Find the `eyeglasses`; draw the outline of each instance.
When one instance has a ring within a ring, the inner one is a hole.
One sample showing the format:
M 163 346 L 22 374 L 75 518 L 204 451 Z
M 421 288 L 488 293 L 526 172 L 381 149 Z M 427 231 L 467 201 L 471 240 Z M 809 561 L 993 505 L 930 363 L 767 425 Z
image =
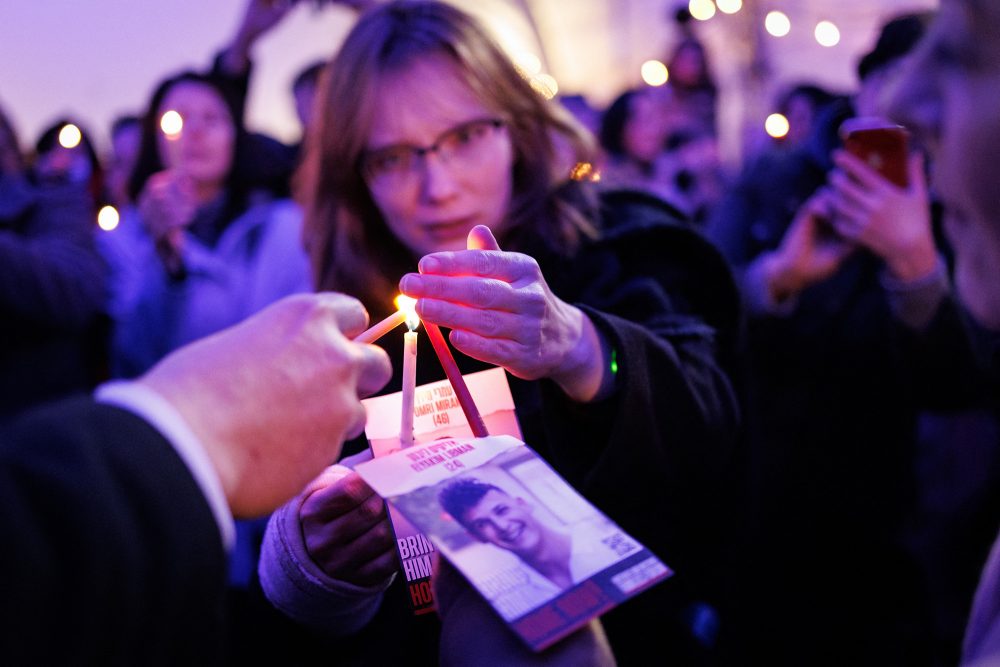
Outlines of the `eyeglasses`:
M 361 171 L 369 186 L 398 185 L 405 183 L 416 176 L 428 154 L 437 153 L 441 162 L 457 169 L 474 167 L 480 162 L 485 142 L 505 123 L 498 119 L 477 119 L 463 123 L 444 132 L 429 146 L 423 147 L 401 144 L 378 149 L 364 154 L 361 160 Z

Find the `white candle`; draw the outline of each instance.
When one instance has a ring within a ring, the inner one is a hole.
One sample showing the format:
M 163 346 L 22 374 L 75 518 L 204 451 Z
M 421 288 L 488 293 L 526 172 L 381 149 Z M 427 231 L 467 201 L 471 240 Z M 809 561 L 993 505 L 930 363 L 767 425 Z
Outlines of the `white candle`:
M 400 434 L 401 447 L 405 448 L 413 444 L 414 397 L 416 384 L 417 332 L 409 331 L 404 334 L 402 397 L 402 408 Z

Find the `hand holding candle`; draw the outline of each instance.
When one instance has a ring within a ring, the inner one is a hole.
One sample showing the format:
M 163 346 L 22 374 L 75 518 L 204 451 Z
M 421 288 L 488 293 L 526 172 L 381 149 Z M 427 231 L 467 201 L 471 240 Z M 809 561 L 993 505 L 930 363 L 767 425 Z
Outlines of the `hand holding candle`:
M 452 329 L 450 340 L 457 350 L 472 357 L 504 368 L 516 376 L 528 380 L 547 378 L 557 382 L 570 398 L 580 401 L 594 400 L 613 387 L 607 348 L 592 322 L 580 309 L 558 298 L 550 289 L 536 260 L 525 254 L 501 251 L 489 228 L 478 226 L 469 233 L 468 250 L 432 253 L 419 260 L 420 274 L 407 274 L 400 282 L 401 291 L 418 299 L 418 313 L 433 342 L 430 323 Z
M 474 437 L 485 437 L 489 435 L 484 422 L 473 400 L 469 390 L 440 329 L 436 325 L 425 322 L 424 327 L 450 382 L 471 429 Z
M 191 179 L 178 169 L 170 168 L 151 175 L 147 180 L 139 196 L 137 204 L 143 224 L 155 244 L 156 249 L 168 273 L 175 278 L 184 275 L 183 252 L 184 230 L 193 220 L 198 208 L 194 185 Z

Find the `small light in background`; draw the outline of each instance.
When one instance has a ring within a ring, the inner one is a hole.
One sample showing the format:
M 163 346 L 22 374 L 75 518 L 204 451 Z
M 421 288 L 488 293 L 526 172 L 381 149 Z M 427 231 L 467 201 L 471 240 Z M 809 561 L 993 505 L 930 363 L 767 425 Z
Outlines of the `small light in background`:
M 791 26 L 790 20 L 785 14 L 779 11 L 770 11 L 765 18 L 765 28 L 770 35 L 777 37 L 782 37 L 786 35 L 790 32 Z
M 669 76 L 667 68 L 664 63 L 654 59 L 644 62 L 641 67 L 641 76 L 643 80 L 647 85 L 656 87 L 664 85 L 668 80 Z
M 742 9 L 743 4 L 742 0 L 716 0 L 716 4 L 719 10 L 720 11 L 726 14 L 734 14 L 738 12 Z
M 118 226 L 120 219 L 119 213 L 114 206 L 106 205 L 100 209 L 97 216 L 98 226 L 105 231 L 112 231 Z
M 572 180 L 598 182 L 600 181 L 600 173 L 591 162 L 578 162 L 569 173 Z
M 825 47 L 832 47 L 839 43 L 840 39 L 840 32 L 837 26 L 832 22 L 824 20 L 817 23 L 814 32 L 815 38 L 818 43 Z
M 547 99 L 551 99 L 555 97 L 559 89 L 556 79 L 551 74 L 539 74 L 531 79 L 531 84 L 533 88 Z
M 518 54 L 514 60 L 515 66 L 529 77 L 538 75 L 541 71 L 542 65 L 540 59 L 535 54 L 525 51 Z
M 82 139 L 82 134 L 79 128 L 73 124 L 65 124 L 60 130 L 58 137 L 59 144 L 63 147 L 69 149 L 77 147 L 80 143 Z
M 688 10 L 693 18 L 700 21 L 704 21 L 712 18 L 716 12 L 716 7 L 713 0 L 689 0 Z
M 765 130 L 769 136 L 777 139 L 785 137 L 788 133 L 790 128 L 789 122 L 785 116 L 779 113 L 775 113 L 768 116 L 765 121 Z
M 175 139 L 180 136 L 183 126 L 183 119 L 177 111 L 173 110 L 167 110 L 161 118 L 160 125 L 161 129 L 168 139 Z

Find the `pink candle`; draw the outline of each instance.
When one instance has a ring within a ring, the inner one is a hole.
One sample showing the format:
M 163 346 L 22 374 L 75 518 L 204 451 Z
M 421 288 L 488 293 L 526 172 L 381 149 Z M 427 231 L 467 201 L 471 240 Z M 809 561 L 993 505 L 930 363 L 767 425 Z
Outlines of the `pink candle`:
M 425 329 L 435 351 L 456 394 L 457 399 L 464 412 L 470 427 L 475 437 L 485 437 L 489 435 L 481 416 L 443 335 L 438 326 L 430 323 L 424 322 Z

